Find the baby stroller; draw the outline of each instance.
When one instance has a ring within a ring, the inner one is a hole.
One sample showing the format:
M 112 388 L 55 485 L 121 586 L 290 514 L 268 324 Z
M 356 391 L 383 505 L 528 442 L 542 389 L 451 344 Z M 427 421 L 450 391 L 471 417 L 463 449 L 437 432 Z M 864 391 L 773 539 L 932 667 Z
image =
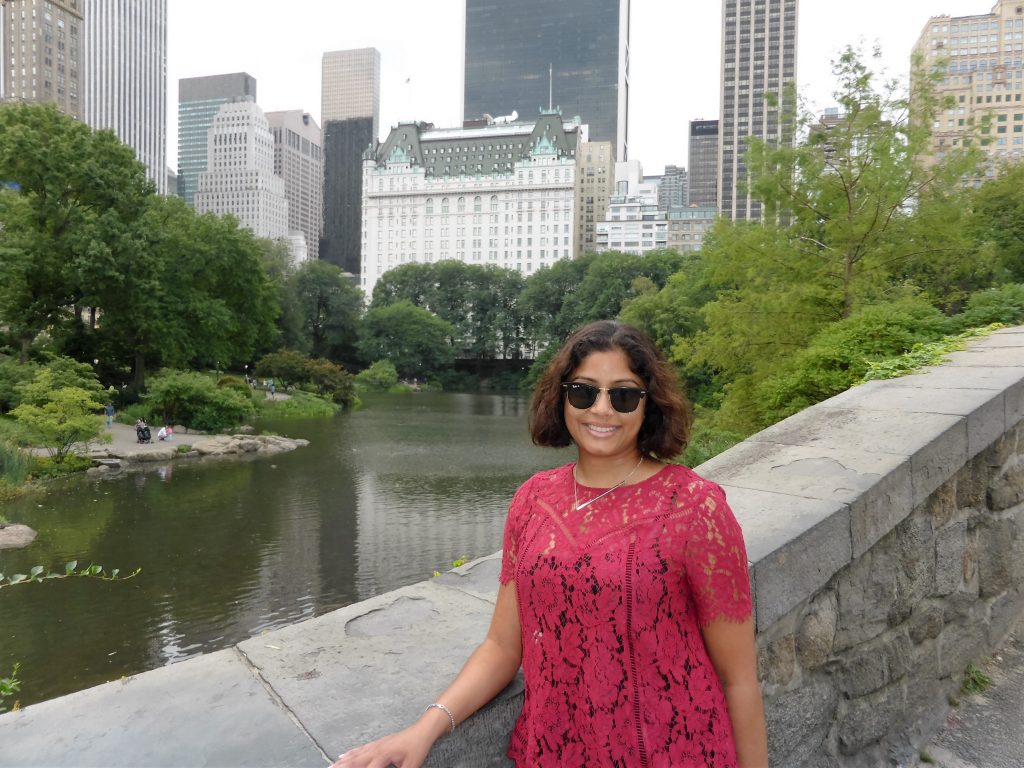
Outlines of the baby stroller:
M 152 443 L 151 431 L 148 425 L 143 424 L 136 427 L 137 437 L 137 443 Z

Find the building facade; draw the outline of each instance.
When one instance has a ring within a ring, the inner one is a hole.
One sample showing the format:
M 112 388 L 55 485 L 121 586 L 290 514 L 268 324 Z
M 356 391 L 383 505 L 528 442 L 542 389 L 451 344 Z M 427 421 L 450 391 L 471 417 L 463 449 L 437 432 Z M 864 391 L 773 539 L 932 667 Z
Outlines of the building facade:
M 718 215 L 717 207 L 692 205 L 685 208 L 672 208 L 667 211 L 667 248 L 682 253 L 699 251 L 702 246 L 703 240 L 707 232 L 714 224 Z
M 289 213 L 288 226 L 290 231 L 302 232 L 304 236 L 304 254 L 300 260 L 319 258 L 319 241 L 323 227 L 323 162 L 322 135 L 319 127 L 309 114 L 299 110 L 268 112 L 267 118 L 274 140 L 274 173 L 284 180 Z
M 588 127 L 591 141 L 611 141 L 618 161 L 628 158 L 629 60 L 630 0 L 590 0 L 586 3 L 552 3 L 547 0 L 520 0 L 514 3 L 491 0 L 465 0 L 464 120 L 515 114 L 522 119 L 529 120 L 541 109 L 558 106 L 565 116 L 579 116 Z
M 597 243 L 597 222 L 605 220 L 609 202 L 614 186 L 614 152 L 612 143 L 608 141 L 598 142 L 586 141 L 581 143 L 577 152 L 577 162 L 576 237 L 577 245 L 575 251 L 577 258 L 587 253 L 596 251 Z
M 744 157 L 748 137 L 754 136 L 773 146 L 792 144 L 795 127 L 786 115 L 793 114 L 795 105 L 788 103 L 796 80 L 798 0 L 722 0 L 722 57 L 720 103 L 720 138 L 718 162 L 718 201 L 721 214 L 735 220 L 760 220 L 762 207 L 745 189 L 747 176 Z
M 673 165 L 666 165 L 658 187 L 658 200 L 659 208 L 666 210 L 673 208 L 687 207 L 689 205 L 688 198 L 688 173 L 685 167 Z
M 117 0 L 89 0 L 85 17 L 83 94 L 84 100 L 84 120 L 95 129 L 112 129 L 123 142 L 134 149 L 138 158 L 147 167 L 147 174 L 160 194 L 167 194 L 167 0 L 137 0 L 127 3 Z
M 616 162 L 615 169 L 615 190 L 610 199 L 606 219 L 597 223 L 596 252 L 615 251 L 640 255 L 667 247 L 667 219 L 665 211 L 659 209 L 658 198 L 659 181 L 644 177 L 641 164 L 635 160 Z
M 333 263 L 357 278 L 361 273 L 362 190 L 362 154 L 377 143 L 380 102 L 380 53 L 374 48 L 365 48 L 324 53 L 322 60 L 322 93 L 321 116 L 323 125 L 324 175 L 323 208 L 323 233 L 319 248 L 319 257 Z
M 718 197 L 719 120 L 692 120 L 689 125 L 688 162 L 688 205 L 696 205 L 702 207 L 717 207 Z
M 431 263 L 452 258 L 465 263 L 503 267 L 529 275 L 560 260 L 572 258 L 575 244 L 575 211 L 578 148 L 586 141 L 586 127 L 574 120 L 566 123 L 557 111 L 546 111 L 535 122 L 438 129 L 423 123 L 402 123 L 395 127 L 377 151 L 366 151 L 363 167 L 363 261 L 360 285 L 369 299 L 381 274 L 406 263 Z
M 209 132 L 208 169 L 199 175 L 194 209 L 199 213 L 232 214 L 240 225 L 260 237 L 283 241 L 289 234 L 288 211 L 284 180 L 274 173 L 274 140 L 267 118 L 255 103 L 247 101 L 223 103 L 213 120 Z
M 945 69 L 944 78 L 935 89 L 937 100 L 950 99 L 950 105 L 936 114 L 932 126 L 932 157 L 937 159 L 971 141 L 986 154 L 985 177 L 993 178 L 1004 164 L 1020 162 L 1024 156 L 1024 16 L 1024 5 L 1018 0 L 998 0 L 989 14 L 955 17 L 945 15 L 932 17 L 925 26 L 915 46 L 915 54 L 920 54 L 928 70 L 940 65 Z
M 227 74 L 181 79 L 179 83 L 178 114 L 178 193 L 189 205 L 193 207 L 198 185 L 199 175 L 207 171 L 209 152 L 208 137 L 212 124 L 222 105 L 237 102 L 256 103 L 256 79 L 245 73 Z
M 3 62 L 0 67 L 3 82 L 0 93 L 4 99 L 54 104 L 63 112 L 79 119 L 84 118 L 82 85 L 84 74 L 84 58 L 83 43 L 85 34 L 83 8 L 85 0 L 7 0 L 0 4 L 0 56 Z

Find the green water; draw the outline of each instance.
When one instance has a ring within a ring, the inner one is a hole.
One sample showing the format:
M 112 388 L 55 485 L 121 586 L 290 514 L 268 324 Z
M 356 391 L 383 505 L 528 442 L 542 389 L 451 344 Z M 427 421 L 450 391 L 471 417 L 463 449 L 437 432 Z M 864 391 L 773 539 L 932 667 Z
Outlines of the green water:
M 59 568 L 68 560 L 143 571 L 136 579 L 118 584 L 78 578 L 0 589 L 0 677 L 8 674 L 14 661 L 21 661 L 22 703 L 26 705 L 231 645 L 263 631 L 284 626 L 426 578 L 456 558 L 490 554 L 500 549 L 504 514 L 514 489 L 534 471 L 571 461 L 572 453 L 532 447 L 526 429 L 526 400 L 517 396 L 423 394 L 368 399 L 364 409 L 329 420 L 261 424 L 261 429 L 310 440 L 311 445 L 286 454 L 249 460 L 181 460 L 111 479 L 76 478 L 53 485 L 46 495 L 4 507 L 7 519 L 28 524 L 40 533 L 36 541 L 23 551 L 0 550 L 0 571 L 11 575 L 39 564 Z

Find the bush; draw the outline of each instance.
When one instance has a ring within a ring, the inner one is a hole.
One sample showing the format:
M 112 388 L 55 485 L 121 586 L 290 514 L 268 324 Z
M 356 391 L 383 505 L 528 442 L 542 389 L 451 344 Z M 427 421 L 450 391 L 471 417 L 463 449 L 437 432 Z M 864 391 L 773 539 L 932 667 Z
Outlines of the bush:
M 970 296 L 963 312 L 953 318 L 955 329 L 960 331 L 998 323 L 1016 325 L 1024 321 L 1024 284 L 1009 284 L 975 293 Z
M 256 410 L 248 391 L 244 395 L 231 388 L 220 388 L 207 377 L 194 373 L 167 371 L 152 378 L 145 398 L 156 421 L 183 425 L 187 428 L 201 431 L 214 432 L 239 425 L 254 417 Z
M 275 379 L 277 390 L 281 390 L 289 385 L 293 385 L 308 380 L 307 370 L 310 360 L 308 356 L 292 350 L 280 350 L 268 354 L 256 363 L 254 371 L 257 377 Z
M 252 394 L 252 390 L 246 381 L 239 377 L 232 375 L 223 375 L 217 382 L 218 388 L 226 389 L 230 389 L 241 394 L 246 398 L 250 398 Z
M 317 393 L 328 397 L 334 402 L 344 407 L 351 407 L 355 400 L 354 377 L 339 365 L 323 359 L 308 360 L 306 371 L 307 380 L 315 387 Z
M 29 476 L 32 465 L 32 455 L 9 440 L 0 440 L 0 481 L 11 487 L 21 486 Z
M 8 412 L 21 403 L 21 395 L 19 391 L 19 386 L 32 380 L 39 367 L 33 363 L 19 363 L 15 357 L 0 354 L 0 414 Z
M 339 406 L 320 396 L 295 390 L 288 399 L 270 400 L 261 401 L 260 406 L 263 415 L 273 418 L 320 418 L 332 416 L 340 410 Z
M 377 360 L 366 369 L 356 375 L 356 381 L 366 389 L 385 391 L 398 384 L 398 375 L 393 363 L 387 360 Z
M 49 457 L 33 457 L 31 477 L 37 479 L 48 479 L 55 478 L 84 471 L 92 467 L 94 463 L 89 459 L 72 453 L 59 462 Z

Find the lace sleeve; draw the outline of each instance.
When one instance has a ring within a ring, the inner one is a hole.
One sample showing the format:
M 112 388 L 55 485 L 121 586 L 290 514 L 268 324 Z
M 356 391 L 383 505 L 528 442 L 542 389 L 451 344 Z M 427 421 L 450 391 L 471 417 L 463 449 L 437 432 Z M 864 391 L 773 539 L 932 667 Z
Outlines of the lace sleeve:
M 700 625 L 705 626 L 719 619 L 741 623 L 753 614 L 746 551 L 740 527 L 726 501 L 724 491 L 717 485 L 707 482 L 702 497 L 695 498 L 697 507 L 692 517 L 692 527 L 685 560 L 687 577 L 690 583 Z
M 514 578 L 518 552 L 518 545 L 528 519 L 529 501 L 532 495 L 531 488 L 533 484 L 533 477 L 518 489 L 510 505 L 505 524 L 502 553 L 502 566 L 499 578 L 500 584 L 506 584 Z

